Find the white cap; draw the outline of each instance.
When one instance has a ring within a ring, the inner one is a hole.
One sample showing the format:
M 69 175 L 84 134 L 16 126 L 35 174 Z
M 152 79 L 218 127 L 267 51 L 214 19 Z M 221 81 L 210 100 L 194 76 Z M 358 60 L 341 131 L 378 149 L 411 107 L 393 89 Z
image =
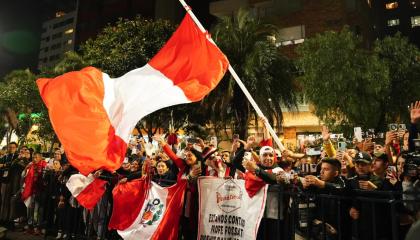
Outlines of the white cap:
M 274 154 L 274 151 L 272 147 L 268 146 L 264 146 L 260 149 L 259 154 L 261 158 L 263 155 L 263 154 L 268 153 Z

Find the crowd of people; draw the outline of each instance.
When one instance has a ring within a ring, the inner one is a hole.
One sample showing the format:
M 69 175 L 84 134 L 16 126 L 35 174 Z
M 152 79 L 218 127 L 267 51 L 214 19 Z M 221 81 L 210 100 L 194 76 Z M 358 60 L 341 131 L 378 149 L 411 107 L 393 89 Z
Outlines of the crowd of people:
M 320 151 L 313 150 L 313 142 L 306 143 L 298 153 L 287 149 L 281 151 L 274 148 L 267 130 L 262 140 L 250 135 L 245 141 L 233 136 L 230 149 L 218 149 L 214 142 L 192 137 L 180 143 L 176 134 L 153 137 L 160 147 L 154 147 L 140 137 L 130 142 L 127 156 L 120 169 L 113 173 L 100 170 L 94 171 L 94 176 L 108 181 L 105 193 L 93 210 L 84 209 L 66 187 L 67 180 L 78 171 L 68 163 L 63 148 L 56 148 L 51 156 L 44 155 L 24 146 L 19 146 L 14 142 L 8 143 L 7 150 L 0 159 L 1 190 L 0 195 L 0 224 L 8 228 L 22 228 L 28 235 L 54 234 L 57 239 L 80 239 L 84 236 L 93 236 L 99 239 L 120 239 L 115 231 L 108 230 L 107 226 L 112 210 L 112 189 L 118 184 L 123 184 L 147 175 L 160 186 L 167 187 L 176 183 L 179 178 L 188 179 L 188 185 L 181 222 L 180 239 L 197 239 L 198 203 L 197 178 L 201 176 L 210 176 L 222 178 L 247 179 L 251 175 L 257 180 L 269 185 L 265 213 L 260 225 L 257 239 L 290 239 L 292 235 L 308 239 L 403 239 L 412 224 L 420 219 L 420 157 L 417 126 L 420 122 L 420 101 L 411 107 L 411 119 L 406 132 L 388 131 L 382 144 L 378 140 L 366 139 L 354 142 L 345 149 L 337 146 L 326 126 L 322 131 L 322 147 Z

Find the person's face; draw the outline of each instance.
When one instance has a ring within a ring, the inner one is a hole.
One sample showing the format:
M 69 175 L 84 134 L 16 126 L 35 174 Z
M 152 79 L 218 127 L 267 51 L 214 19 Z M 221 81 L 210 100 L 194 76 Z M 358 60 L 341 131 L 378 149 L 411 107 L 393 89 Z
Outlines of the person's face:
M 355 169 L 357 174 L 360 175 L 367 175 L 371 173 L 371 167 L 372 165 L 367 163 L 361 162 L 356 162 L 355 165 Z
M 404 134 L 403 137 L 403 145 L 408 147 L 409 143 L 409 133 L 408 132 Z
M 223 152 L 221 157 L 222 157 L 223 162 L 225 162 L 229 163 L 230 161 L 230 154 L 227 152 Z
M 30 159 L 31 155 L 29 149 L 26 149 L 24 152 L 24 156 L 26 159 Z
M 123 163 L 122 166 L 123 170 L 129 171 L 130 169 L 130 164 L 128 161 L 127 163 Z
M 397 171 L 399 174 L 403 173 L 404 168 L 406 160 L 402 157 L 401 156 L 398 158 L 398 162 L 396 168 L 397 166 Z
M 69 169 L 70 165 L 71 164 L 67 163 L 63 165 L 63 170 L 65 170 Z
M 169 170 L 165 163 L 161 162 L 160 161 L 157 165 L 157 171 L 159 175 L 164 175 Z
M 193 165 L 197 162 L 197 158 L 196 157 L 192 152 L 188 151 L 185 154 L 185 161 L 188 166 L 192 166 Z
M 387 168 L 388 164 L 383 161 L 384 160 L 379 159 L 375 159 L 372 164 L 372 170 L 375 174 L 380 175 L 384 174 Z
M 206 165 L 210 166 L 212 168 L 217 168 L 216 159 L 217 161 L 216 156 L 213 155 L 209 157 L 206 161 Z
M 320 179 L 326 182 L 332 182 L 337 175 L 338 177 L 338 172 L 336 168 L 330 164 L 328 163 L 324 162 L 321 164 Z
M 36 154 L 34 157 L 34 159 L 33 159 L 35 163 L 38 163 L 43 159 L 41 155 L 40 154 Z
M 382 145 L 377 144 L 376 143 L 374 152 L 384 152 L 384 149 Z
M 58 171 L 62 168 L 61 167 L 60 161 L 56 160 L 53 162 L 53 167 L 54 171 Z
M 17 148 L 16 144 L 9 144 L 8 147 L 8 152 L 13 154 L 14 153 L 17 151 Z
M 133 161 L 130 165 L 130 170 L 133 172 L 138 171 L 140 168 L 139 162 L 137 161 Z
M 54 152 L 54 159 L 57 160 L 61 160 L 61 154 L 60 150 L 58 150 Z
M 19 154 L 19 158 L 24 158 L 25 156 L 25 150 L 23 147 L 21 150 L 20 148 Z
M 157 162 L 156 156 L 152 156 L 151 159 L 151 166 L 154 167 L 156 166 Z
M 261 165 L 265 167 L 272 167 L 274 163 L 274 154 L 270 152 L 267 152 L 262 154 Z

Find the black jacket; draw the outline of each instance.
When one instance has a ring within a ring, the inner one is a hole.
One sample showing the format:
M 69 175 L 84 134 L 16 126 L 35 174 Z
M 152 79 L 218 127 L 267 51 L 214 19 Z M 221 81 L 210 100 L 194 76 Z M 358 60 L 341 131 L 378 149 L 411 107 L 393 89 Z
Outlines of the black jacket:
M 358 176 L 348 179 L 348 195 L 352 197 L 353 199 L 350 205 L 359 211 L 359 218 L 353 222 L 353 232 L 355 236 L 362 240 L 373 239 L 375 234 L 377 239 L 391 239 L 392 237 L 391 231 L 392 221 L 390 213 L 390 204 L 385 202 L 394 198 L 392 191 L 394 187 L 386 180 L 370 174 L 367 178 L 362 179 Z M 361 190 L 359 186 L 359 180 L 368 180 L 375 184 L 378 188 L 372 191 L 366 190 Z M 375 221 L 375 225 L 373 225 L 373 221 Z

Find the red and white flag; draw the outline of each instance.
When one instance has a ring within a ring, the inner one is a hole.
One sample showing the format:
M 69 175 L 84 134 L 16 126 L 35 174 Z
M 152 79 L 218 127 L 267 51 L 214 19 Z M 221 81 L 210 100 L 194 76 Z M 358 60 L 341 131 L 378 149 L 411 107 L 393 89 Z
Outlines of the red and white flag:
M 41 177 L 43 169 L 45 168 L 47 164 L 46 162 L 42 160 L 37 163 L 33 162 L 31 162 L 29 167 L 28 167 L 24 181 L 23 190 L 21 196 L 22 200 L 26 206 L 27 207 L 29 207 L 31 203 L 33 195 L 39 193 L 38 191 L 43 190 L 38 188 L 40 187 L 38 186 L 42 185 L 42 181 Z
M 177 239 L 179 223 L 183 208 L 184 194 L 187 184 L 186 180 L 180 180 L 173 186 L 164 188 L 153 182 L 147 181 L 149 180 L 144 178 L 117 185 L 113 191 L 113 211 L 108 228 L 118 230 L 118 234 L 125 240 L 136 240 L 141 239 L 145 240 L 149 239 L 160 240 Z
M 105 191 L 105 187 L 106 181 L 95 177 L 91 173 L 87 176 L 80 174 L 73 174 L 69 179 L 66 184 L 67 187 L 74 198 L 76 198 L 80 205 L 81 205 L 87 209 L 92 210 L 100 199 Z
M 186 15 L 179 27 L 170 39 L 154 58 L 142 68 L 135 69 L 118 78 L 111 78 L 106 74 L 93 67 L 87 67 L 80 71 L 70 72 L 52 79 L 38 79 L 37 83 L 42 97 L 48 109 L 51 122 L 56 133 L 66 150 L 66 154 L 71 164 L 79 170 L 82 174 L 87 175 L 97 169 L 103 169 L 112 172 L 119 168 L 124 159 L 130 134 L 138 121 L 145 116 L 159 109 L 173 105 L 198 101 L 205 97 L 211 90 L 215 88 L 224 75 L 229 65 L 227 58 L 217 47 L 208 40 L 206 34 L 200 31 L 189 15 Z

